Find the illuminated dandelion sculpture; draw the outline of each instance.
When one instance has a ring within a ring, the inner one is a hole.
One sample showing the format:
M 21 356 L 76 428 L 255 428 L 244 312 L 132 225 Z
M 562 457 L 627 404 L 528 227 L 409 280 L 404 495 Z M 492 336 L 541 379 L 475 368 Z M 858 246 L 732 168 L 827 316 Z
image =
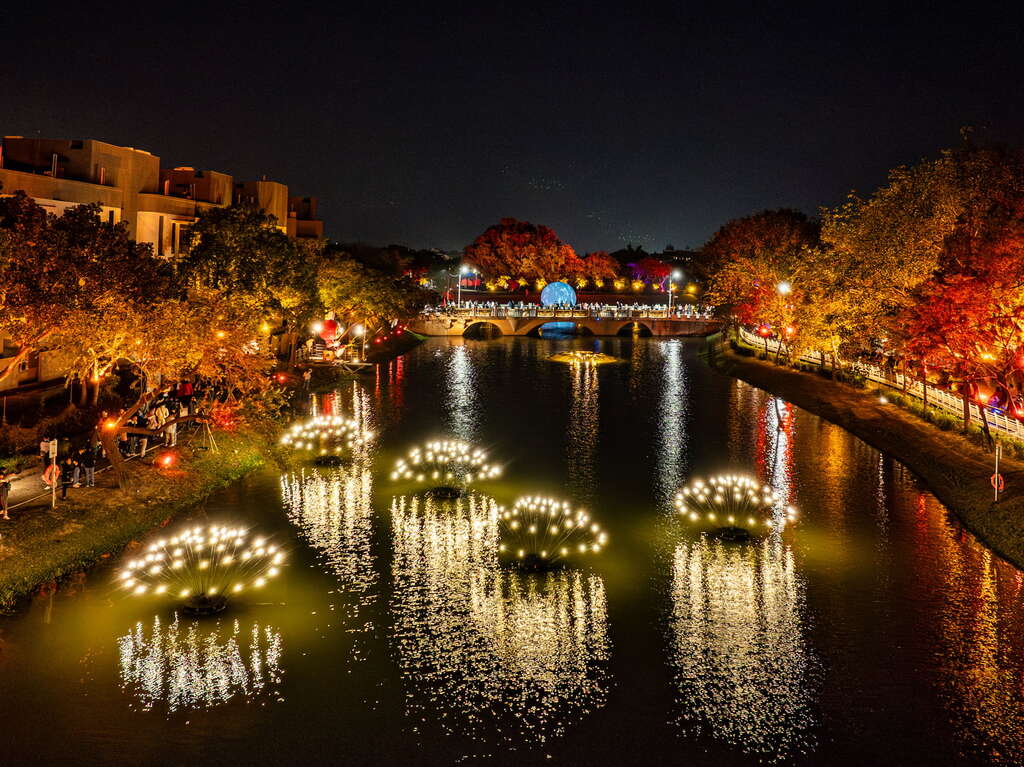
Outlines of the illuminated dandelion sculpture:
M 572 510 L 568 502 L 537 496 L 519 498 L 513 508 L 500 514 L 500 537 L 499 552 L 506 559 L 531 569 L 544 569 L 599 553 L 606 544 L 609 536 L 582 510 Z
M 486 452 L 467 443 L 459 441 L 434 441 L 412 448 L 406 457 L 399 458 L 390 476 L 393 481 L 407 480 L 431 485 L 431 494 L 440 497 L 455 498 L 460 496 L 464 490 L 475 482 L 492 479 L 502 474 L 500 466 L 488 462 Z
M 225 609 L 229 597 L 249 589 L 260 589 L 272 578 L 278 575 L 285 558 L 281 549 L 260 537 L 250 538 L 248 531 L 238 528 L 212 526 L 189 528 L 168 539 L 163 539 L 149 546 L 145 554 L 128 562 L 118 575 L 119 586 L 133 595 L 158 595 L 184 601 L 184 610 L 194 614 L 213 614 Z
M 322 464 L 338 462 L 345 453 L 367 444 L 374 437 L 373 432 L 363 429 L 357 420 L 335 415 L 319 415 L 305 421 L 294 424 L 281 438 L 281 444 L 298 452 L 305 452 Z
M 590 366 L 617 362 L 621 361 L 618 358 L 604 353 L 582 350 L 573 350 L 552 354 L 547 358 L 552 361 L 567 363 L 574 365 Z
M 791 506 L 782 506 L 782 497 L 768 485 L 762 485 L 749 477 L 737 475 L 719 475 L 710 478 L 707 482 L 697 479 L 677 493 L 675 500 L 676 508 L 683 517 L 694 524 L 714 528 L 724 537 L 739 540 L 749 538 L 751 534 L 764 533 L 779 529 L 796 520 L 796 510 Z

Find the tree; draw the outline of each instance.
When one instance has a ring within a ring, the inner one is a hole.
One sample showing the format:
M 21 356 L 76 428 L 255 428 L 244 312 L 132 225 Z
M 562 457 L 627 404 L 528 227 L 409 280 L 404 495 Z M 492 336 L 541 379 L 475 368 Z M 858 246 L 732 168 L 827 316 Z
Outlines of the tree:
M 7 335 L 18 348 L 17 355 L 0 375 L 1 380 L 15 370 L 28 355 L 60 346 L 96 322 L 108 306 L 120 303 L 145 303 L 174 290 L 168 265 L 154 258 L 148 245 L 141 245 L 129 240 L 126 224 L 110 224 L 101 219 L 99 205 L 84 205 L 71 208 L 60 217 L 49 214 L 21 191 L 12 196 L 0 198 L 0 334 Z
M 668 263 L 657 258 L 648 256 L 637 261 L 632 265 L 634 276 L 652 284 L 659 284 L 663 281 L 670 275 L 672 268 Z
M 176 266 L 185 285 L 218 291 L 226 297 L 245 304 L 255 313 L 301 324 L 308 320 L 318 308 L 315 278 L 315 263 L 323 244 L 299 242 L 291 239 L 277 227 L 275 218 L 252 206 L 236 204 L 225 208 L 213 208 L 203 213 L 192 229 L 191 246 Z
M 421 308 L 427 297 L 426 293 L 407 278 L 397 278 L 389 274 L 367 266 L 338 251 L 325 256 L 318 266 L 317 281 L 320 301 L 324 307 L 349 324 L 357 322 L 374 324 L 413 314 Z
M 995 191 L 983 213 L 977 208 L 969 215 L 962 215 L 936 256 L 941 269 L 916 289 L 906 307 L 890 322 L 890 330 L 902 353 L 924 370 L 938 371 L 950 383 L 958 387 L 964 399 L 965 422 L 970 420 L 968 398 L 983 386 L 994 386 L 996 396 L 1016 415 L 1024 415 L 1024 408 L 1013 398 L 1024 367 L 1024 187 L 1018 183 L 991 185 L 987 192 Z M 982 423 L 987 435 L 988 427 L 984 406 L 989 398 L 981 397 Z
M 562 242 L 551 228 L 509 218 L 504 218 L 496 225 L 490 227 L 465 248 L 464 255 L 466 260 L 489 276 L 511 275 L 531 280 L 540 279 L 552 281 L 585 274 L 585 264 L 576 254 L 572 247 Z
M 767 260 L 779 265 L 791 265 L 807 247 L 816 246 L 819 236 L 819 225 L 801 212 L 789 209 L 764 211 L 730 221 L 718 230 L 693 258 L 692 267 L 700 277 L 708 278 L 730 261 L 740 258 Z
M 586 255 L 583 259 L 584 274 L 597 282 L 607 279 L 614 279 L 619 275 L 620 267 L 619 262 L 604 251 L 596 251 Z
M 194 290 L 185 298 L 166 298 L 146 303 L 121 300 L 111 294 L 100 302 L 98 313 L 71 314 L 70 320 L 77 331 L 64 339 L 62 348 L 69 356 L 68 377 L 83 377 L 118 365 L 129 368 L 138 379 L 138 395 L 134 401 L 100 425 L 99 436 L 120 486 L 128 487 L 127 468 L 118 449 L 119 435 L 131 429 L 126 425 L 138 410 L 179 380 L 196 378 L 215 384 L 226 403 L 236 403 L 242 398 L 256 398 L 271 389 L 271 358 L 260 345 L 256 318 L 231 298 L 216 291 Z

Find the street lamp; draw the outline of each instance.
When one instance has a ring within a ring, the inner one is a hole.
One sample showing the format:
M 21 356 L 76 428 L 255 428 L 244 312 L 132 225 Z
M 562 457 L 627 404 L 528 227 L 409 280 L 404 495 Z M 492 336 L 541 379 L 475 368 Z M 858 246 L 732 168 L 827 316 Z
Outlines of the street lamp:
M 786 281 L 780 281 L 777 285 L 777 290 L 779 294 L 784 296 L 790 294 L 792 290 L 791 282 Z
M 679 270 L 675 270 L 670 275 L 668 283 L 668 308 L 667 317 L 671 317 L 672 303 L 672 293 L 673 281 L 678 281 L 683 276 Z
M 365 331 L 362 325 L 355 325 L 352 329 L 353 335 L 357 336 L 362 337 L 361 352 L 361 360 L 365 360 Z
M 461 307 L 461 286 L 463 275 L 470 273 L 472 271 L 467 265 L 462 265 L 459 270 L 458 285 L 458 295 L 457 304 L 460 309 Z

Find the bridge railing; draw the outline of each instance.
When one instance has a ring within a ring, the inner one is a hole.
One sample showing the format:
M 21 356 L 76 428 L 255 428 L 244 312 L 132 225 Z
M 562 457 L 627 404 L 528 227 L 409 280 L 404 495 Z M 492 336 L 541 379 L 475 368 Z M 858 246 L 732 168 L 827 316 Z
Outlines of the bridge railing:
M 438 309 L 426 309 L 421 313 L 427 317 L 478 319 L 499 318 L 549 318 L 553 320 L 567 319 L 654 319 L 680 321 L 705 321 L 712 318 L 713 310 L 694 310 L 688 306 L 684 308 L 674 309 L 670 314 L 667 309 L 606 308 L 592 309 L 543 307 L 535 306 L 514 308 L 499 305 L 492 307 L 462 307 Z
M 948 391 L 931 386 L 898 372 L 888 370 L 865 362 L 856 362 L 851 366 L 854 371 L 877 383 L 924 401 L 925 389 L 927 389 L 927 400 L 929 404 L 949 414 L 962 423 L 963 419 L 963 401 L 961 397 Z M 990 407 L 986 407 L 985 415 L 991 429 L 1018 439 L 1024 439 L 1024 423 Z M 746 343 L 758 349 L 765 348 L 766 339 L 753 334 L 745 328 L 740 328 L 740 335 Z M 798 356 L 800 361 L 820 366 L 824 365 L 822 355 L 816 352 Z M 766 346 L 771 353 L 778 353 L 784 350 L 779 340 L 769 338 Z M 981 411 L 978 403 L 972 401 L 969 405 L 972 420 L 980 421 Z

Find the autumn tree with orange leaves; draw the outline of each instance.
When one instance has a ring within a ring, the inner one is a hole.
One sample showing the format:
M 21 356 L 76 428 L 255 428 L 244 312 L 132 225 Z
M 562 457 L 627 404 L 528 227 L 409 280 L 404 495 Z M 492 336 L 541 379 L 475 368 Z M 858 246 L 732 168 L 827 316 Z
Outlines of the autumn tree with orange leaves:
M 488 276 L 494 277 L 505 275 L 530 279 L 558 280 L 586 273 L 585 263 L 575 252 L 571 246 L 561 241 L 551 228 L 511 218 L 504 218 L 496 225 L 490 227 L 465 248 L 464 254 L 467 261 Z

